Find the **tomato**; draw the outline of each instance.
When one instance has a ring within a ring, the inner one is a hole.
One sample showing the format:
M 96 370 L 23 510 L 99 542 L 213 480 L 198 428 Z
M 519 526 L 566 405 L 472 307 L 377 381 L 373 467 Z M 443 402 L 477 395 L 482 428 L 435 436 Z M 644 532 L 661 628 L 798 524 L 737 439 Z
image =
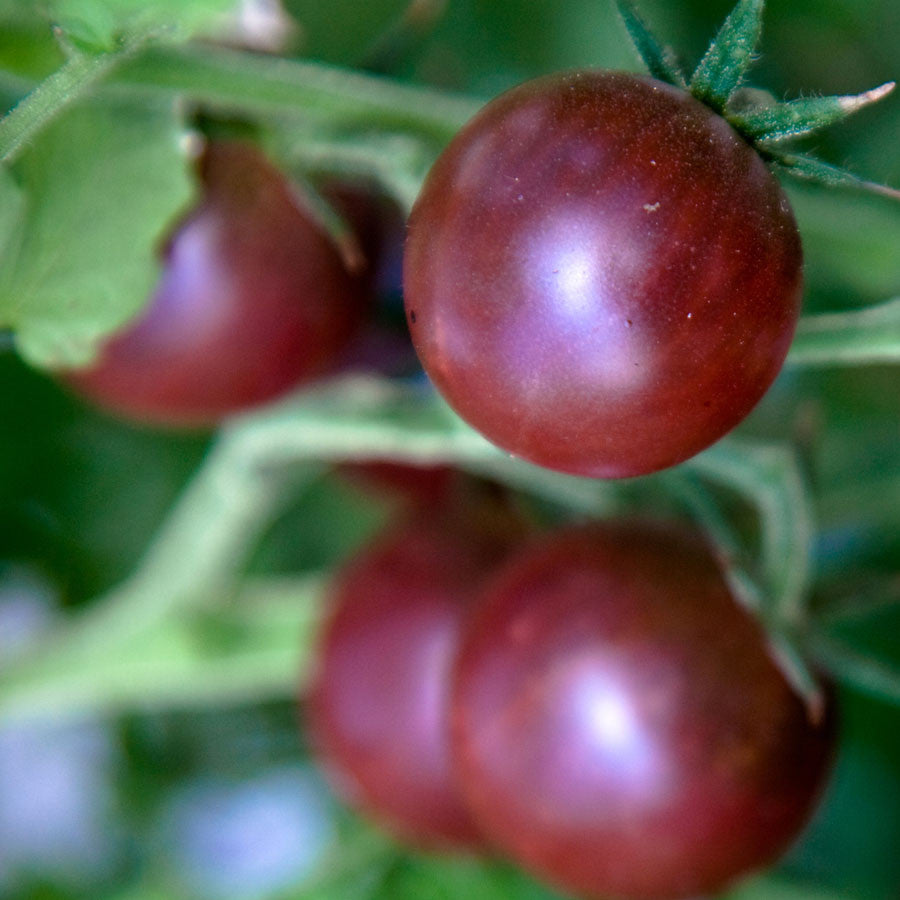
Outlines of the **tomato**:
M 535 874 L 580 897 L 668 898 L 712 895 L 737 876 L 772 862 L 792 841 L 809 818 L 829 770 L 835 738 L 833 705 L 817 720 L 774 662 L 761 626 L 735 602 L 709 549 L 693 536 L 648 523 L 616 523 L 568 528 L 519 551 L 490 579 L 463 636 L 455 672 L 451 720 L 452 745 L 459 782 L 477 824 L 498 847 Z
M 432 168 L 410 217 L 404 276 L 408 325 L 420 359 L 440 393 L 465 420 L 505 450 L 548 468 L 594 477 L 634 476 L 672 466 L 708 446 L 740 422 L 763 395 L 783 364 L 799 315 L 802 257 L 798 231 L 786 197 L 759 155 L 717 114 L 682 91 L 650 78 L 605 71 L 581 71 L 528 81 L 487 105 L 454 139 Z
M 444 510 L 425 509 L 396 525 L 354 558 L 340 575 L 333 594 L 331 613 L 323 634 L 306 706 L 312 743 L 339 793 L 345 800 L 409 842 L 430 847 L 477 846 L 482 842 L 460 798 L 452 773 L 448 749 L 447 718 L 450 672 L 462 625 L 468 614 L 475 591 L 487 573 L 508 553 L 521 529 L 506 517 Z
M 165 249 L 162 277 L 143 315 L 104 346 L 96 363 L 87 369 L 66 373 L 66 381 L 94 402 L 129 418 L 164 425 L 210 425 L 233 412 L 262 403 L 333 368 L 365 315 L 370 299 L 369 278 L 349 272 L 331 239 L 303 208 L 280 172 L 250 143 L 220 142 L 209 145 L 201 164 L 202 199 L 176 228 Z

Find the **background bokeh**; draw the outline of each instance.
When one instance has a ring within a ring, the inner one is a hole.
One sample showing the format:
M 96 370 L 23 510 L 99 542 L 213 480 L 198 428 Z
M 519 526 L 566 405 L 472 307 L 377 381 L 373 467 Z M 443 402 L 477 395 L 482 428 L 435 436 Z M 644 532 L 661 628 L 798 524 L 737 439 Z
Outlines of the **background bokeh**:
M 111 900 L 262 898 L 337 900 L 360 898 L 543 897 L 549 895 L 508 869 L 405 855 L 339 809 L 309 763 L 293 698 L 276 692 L 271 699 L 214 707 L 133 708 L 108 714 L 0 723 L 0 897 Z M 122 424 L 86 407 L 17 357 L 9 340 L 0 347 L 0 659 L 12 658 L 68 614 L 127 577 L 207 449 L 210 436 L 159 433 Z M 303 57 L 351 66 L 374 64 L 396 77 L 485 98 L 533 75 L 584 64 L 637 70 L 638 65 L 607 0 L 453 0 L 422 37 L 391 45 L 388 37 L 407 0 L 289 0 L 284 5 L 299 24 L 296 52 Z M 841 370 L 787 371 L 745 427 L 745 434 L 792 439 L 810 455 L 810 476 L 828 499 L 816 545 L 817 593 L 825 598 L 900 570 L 900 380 L 896 367 L 874 366 Z M 842 688 L 844 735 L 834 783 L 812 828 L 781 868 L 785 884 L 803 884 L 790 897 L 896 900 L 900 895 L 900 706 Z M 900 75 L 900 5 L 894 0 L 770 0 L 755 81 L 778 96 L 859 92 Z M 900 209 L 888 201 L 849 191 L 790 186 L 806 248 L 806 311 L 844 310 L 900 295 Z M 253 567 L 268 573 L 320 572 L 336 564 L 383 522 L 390 508 L 339 477 L 325 477 L 282 514 L 254 555 Z M 900 98 L 894 97 L 812 142 L 820 156 L 886 183 L 900 185 Z M 729 8 L 728 0 L 646 0 L 640 6 L 655 28 L 690 60 L 697 58 Z M 846 627 L 854 646 L 900 668 L 900 605 Z M 0 41 L 6 60 L 15 56 L 13 28 Z

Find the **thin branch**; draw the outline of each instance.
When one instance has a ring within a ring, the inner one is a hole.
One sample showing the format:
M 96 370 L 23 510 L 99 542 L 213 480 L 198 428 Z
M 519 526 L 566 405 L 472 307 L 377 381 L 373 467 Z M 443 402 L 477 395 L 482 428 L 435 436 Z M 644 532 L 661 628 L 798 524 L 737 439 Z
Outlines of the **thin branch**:
M 115 67 L 132 55 L 151 38 L 152 34 L 141 34 L 124 41 L 118 49 L 109 53 L 91 54 L 76 52 L 70 56 L 61 68 L 40 83 L 13 108 L 0 122 L 0 162 L 9 164 L 36 134 L 72 104 L 83 97 Z

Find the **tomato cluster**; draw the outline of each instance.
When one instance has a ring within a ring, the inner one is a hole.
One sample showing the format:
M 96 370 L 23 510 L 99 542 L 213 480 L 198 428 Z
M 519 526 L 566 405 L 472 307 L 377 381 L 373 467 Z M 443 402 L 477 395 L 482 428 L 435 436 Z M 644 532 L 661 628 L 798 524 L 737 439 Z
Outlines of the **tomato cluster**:
M 760 156 L 721 116 L 683 91 L 650 78 L 610 72 L 575 72 L 529 81 L 487 105 L 453 141 L 430 172 L 410 219 L 403 272 L 407 319 L 417 353 L 436 387 L 461 415 L 500 447 L 546 467 L 594 477 L 635 476 L 676 464 L 711 444 L 743 419 L 769 386 L 785 358 L 799 313 L 802 258 L 799 237 L 787 199 Z M 370 257 L 368 275 L 349 271 L 336 246 L 281 174 L 251 145 L 238 142 L 210 143 L 201 165 L 202 198 L 168 240 L 160 284 L 141 318 L 105 345 L 94 367 L 68 375 L 69 383 L 99 402 L 132 417 L 163 424 L 211 423 L 337 368 L 355 330 L 372 315 L 373 271 L 381 252 L 371 211 L 357 194 L 337 198 L 356 221 Z
M 500 852 L 554 885 L 586 897 L 677 898 L 712 892 L 780 855 L 808 820 L 829 769 L 835 736 L 833 703 L 814 716 L 771 656 L 763 628 L 737 603 L 711 550 L 694 535 L 644 521 L 583 525 L 535 537 L 498 493 L 460 492 L 456 474 L 442 468 L 411 473 L 384 465 L 355 470 L 356 477 L 407 488 L 407 516 L 349 563 L 338 579 L 306 705 L 313 744 L 346 800 L 415 845 Z M 799 237 L 788 202 L 758 153 L 722 117 L 686 93 L 652 79 L 609 72 L 579 72 L 530 81 L 488 105 L 454 140 L 431 171 L 410 220 L 404 279 L 406 314 L 416 350 L 435 385 L 460 414 L 501 448 L 550 468 L 598 478 L 638 475 L 671 466 L 704 449 L 743 419 L 775 378 L 787 352 L 799 311 L 802 260 Z M 133 418 L 163 424 L 209 424 L 339 368 L 361 323 L 371 318 L 376 249 L 371 220 L 353 213 L 358 199 L 340 199 L 370 260 L 367 272 L 356 271 L 280 172 L 248 143 L 213 142 L 205 150 L 198 173 L 203 196 L 168 240 L 161 282 L 141 318 L 107 344 L 93 367 L 66 375 L 67 382 L 98 402 Z
M 461 416 L 502 448 L 546 467 L 595 478 L 641 475 L 679 463 L 717 440 L 745 417 L 779 373 L 799 316 L 802 258 L 799 236 L 787 199 L 759 154 L 723 117 L 684 91 L 653 79 L 620 73 L 578 71 L 529 81 L 488 104 L 456 137 L 431 170 L 411 215 L 404 264 L 404 299 L 414 346 L 433 383 Z M 68 381 L 101 403 L 138 418 L 165 423 L 210 423 L 335 368 L 354 331 L 371 313 L 372 278 L 348 271 L 337 248 L 276 169 L 248 144 L 224 141 L 208 146 L 201 169 L 202 199 L 170 238 L 160 285 L 141 319 L 106 345 L 93 368 L 71 374 Z M 374 226 L 365 202 L 343 200 L 370 246 Z
M 348 802 L 414 844 L 500 851 L 547 882 L 584 897 L 673 898 L 709 893 L 780 856 L 808 820 L 829 770 L 835 736 L 833 703 L 816 717 L 788 682 L 771 655 L 763 628 L 736 602 L 710 549 L 692 533 L 648 522 L 594 523 L 527 538 L 507 521 L 505 534 L 473 508 L 419 512 L 358 553 L 338 579 L 306 708 L 313 741 L 336 787 Z

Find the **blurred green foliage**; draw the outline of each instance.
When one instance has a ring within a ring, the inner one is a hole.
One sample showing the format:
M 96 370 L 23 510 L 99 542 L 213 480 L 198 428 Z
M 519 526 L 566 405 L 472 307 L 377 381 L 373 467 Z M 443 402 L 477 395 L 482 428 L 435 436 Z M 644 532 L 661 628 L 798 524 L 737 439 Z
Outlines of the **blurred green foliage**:
M 0 297 L 6 326 L 14 326 L 23 299 L 46 298 L 43 320 L 31 310 L 23 346 L 42 362 L 79 349 L 54 332 L 57 309 L 71 307 L 71 291 L 95 300 L 105 311 L 83 334 L 86 343 L 135 312 L 155 277 L 154 246 L 189 195 L 189 180 L 179 140 L 183 111 L 176 104 L 105 99 L 75 106 L 36 138 L 12 169 L 16 184 L 0 169 Z M 210 435 L 165 434 L 117 422 L 89 409 L 17 355 L 10 334 L 0 336 L 0 575 L 13 565 L 40 572 L 56 587 L 61 605 L 77 612 L 128 577 L 209 451 Z M 862 584 L 877 596 L 897 589 L 900 555 L 900 378 L 896 366 L 787 370 L 740 433 L 791 442 L 798 450 L 812 489 L 816 515 L 814 610 L 852 601 Z M 236 698 L 233 708 L 142 709 L 139 704 L 108 722 L 119 752 L 113 774 L 120 840 L 112 862 L 79 882 L 33 868 L 4 880 L 0 847 L 0 893 L 15 899 L 145 900 L 194 896 L 167 862 L 157 830 L 170 794 L 211 773 L 239 779 L 277 765 L 306 762 L 292 703 L 274 688 L 268 701 Z M 900 893 L 900 706 L 842 688 L 844 736 L 836 776 L 818 818 L 774 879 L 751 882 L 730 895 L 738 900 L 896 900 Z M 486 98 L 532 75 L 583 65 L 638 69 L 611 2 L 590 0 L 450 0 L 441 18 L 389 63 L 395 78 Z M 890 0 L 771 0 L 755 80 L 778 96 L 856 92 L 900 76 L 900 4 Z M 806 251 L 807 313 L 861 308 L 900 295 L 900 209 L 881 197 L 791 186 Z M 281 891 L 282 900 L 442 900 L 451 898 L 540 900 L 551 895 L 505 866 L 410 856 L 351 820 L 341 820 L 341 838 L 311 880 Z M 254 576 L 322 573 L 337 564 L 389 516 L 391 508 L 334 476 L 325 476 L 287 505 L 268 526 L 247 567 Z M 288 0 L 285 5 L 300 27 L 290 51 L 299 57 L 352 67 L 363 64 L 408 5 L 404 0 Z M 46 5 L 0 0 L 0 105 L 10 108 L 33 82 L 64 61 L 43 17 Z M 900 186 L 900 97 L 895 96 L 814 142 L 818 154 L 877 180 Z M 661 36 L 694 62 L 730 7 L 729 0 L 645 0 L 641 8 Z M 844 619 L 832 631 L 863 654 L 900 669 L 900 606 Z M 138 4 L 74 0 L 56 6 L 77 42 L 108 48 Z M 301 628 L 288 606 L 269 597 L 259 639 Z M 150 4 L 155 9 L 189 11 L 181 24 L 196 29 L 221 3 Z M 22 220 L 41 252 L 4 255 L 4 246 Z M 165 656 L 192 639 L 181 632 L 158 637 Z M 100 254 L 104 264 L 86 268 L 83 254 Z M 231 595 L 204 600 L 212 608 L 235 600 Z M 28 205 L 21 203 L 17 184 L 30 188 Z

